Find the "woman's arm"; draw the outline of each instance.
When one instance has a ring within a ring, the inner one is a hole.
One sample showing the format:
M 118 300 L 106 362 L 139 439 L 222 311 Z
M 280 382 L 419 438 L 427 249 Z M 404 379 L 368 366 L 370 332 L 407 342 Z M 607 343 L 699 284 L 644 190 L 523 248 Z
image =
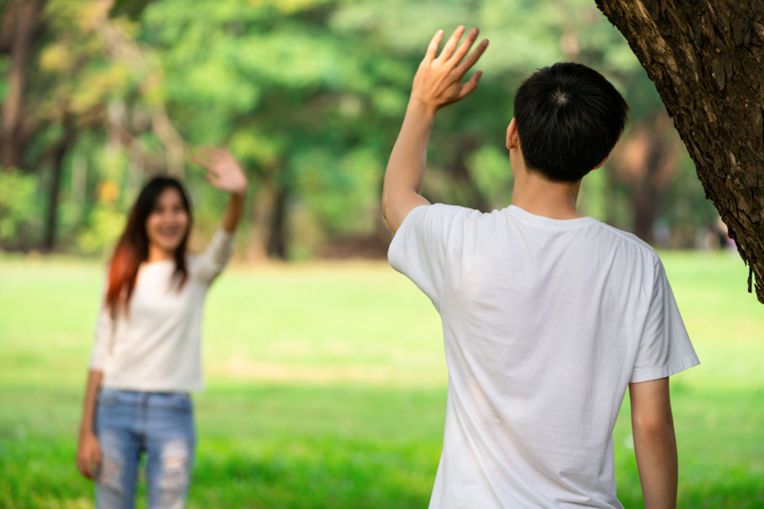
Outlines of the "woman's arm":
M 233 233 L 236 229 L 243 214 L 244 198 L 248 183 L 244 171 L 232 155 L 225 149 L 208 148 L 202 150 L 194 160 L 207 170 L 207 180 L 215 187 L 230 194 L 230 199 L 223 217 L 222 227 L 226 232 Z
M 98 393 L 103 377 L 103 372 L 99 370 L 93 370 L 91 369 L 88 374 L 79 433 L 79 437 L 76 463 L 79 471 L 86 477 L 92 479 L 94 478 L 100 465 L 100 446 L 94 428 L 95 409 Z
M 244 204 L 244 194 L 236 194 L 232 193 L 225 211 L 222 222 L 222 228 L 229 233 L 233 233 L 237 228 L 240 220 L 243 214 Z

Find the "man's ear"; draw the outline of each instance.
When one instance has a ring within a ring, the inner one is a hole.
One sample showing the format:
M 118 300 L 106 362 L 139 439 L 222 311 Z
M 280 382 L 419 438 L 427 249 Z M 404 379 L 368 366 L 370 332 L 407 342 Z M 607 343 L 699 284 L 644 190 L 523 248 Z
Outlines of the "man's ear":
M 506 137 L 506 149 L 510 150 L 518 147 L 519 143 L 519 138 L 516 121 L 513 116 L 507 128 Z
M 591 169 L 593 170 L 601 168 L 607 161 L 609 157 L 609 155 L 608 155 L 599 163 L 593 168 Z

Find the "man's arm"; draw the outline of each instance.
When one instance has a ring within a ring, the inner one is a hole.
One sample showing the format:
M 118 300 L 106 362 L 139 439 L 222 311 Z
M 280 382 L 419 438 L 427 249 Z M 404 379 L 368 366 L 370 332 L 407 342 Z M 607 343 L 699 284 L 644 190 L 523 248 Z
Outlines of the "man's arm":
M 646 509 L 672 509 L 676 508 L 678 467 L 676 442 L 669 393 L 669 378 L 664 378 L 656 380 L 629 384 L 631 405 L 632 425 L 637 462 Z
M 463 76 L 475 64 L 487 47 L 488 41 L 484 40 L 470 53 L 471 48 L 479 33 L 477 28 L 472 29 L 465 40 L 458 44 L 466 29 L 461 26 L 456 29 L 437 56 L 438 48 L 443 38 L 443 32 L 439 30 L 433 37 L 414 78 L 411 95 L 401 130 L 392 151 L 385 174 L 382 197 L 382 209 L 385 220 L 393 233 L 397 230 L 410 210 L 420 205 L 427 204 L 427 200 L 419 194 L 426 162 L 426 151 L 436 112 L 441 107 L 463 99 L 477 87 L 482 72 L 475 73 L 466 83 L 462 83 Z

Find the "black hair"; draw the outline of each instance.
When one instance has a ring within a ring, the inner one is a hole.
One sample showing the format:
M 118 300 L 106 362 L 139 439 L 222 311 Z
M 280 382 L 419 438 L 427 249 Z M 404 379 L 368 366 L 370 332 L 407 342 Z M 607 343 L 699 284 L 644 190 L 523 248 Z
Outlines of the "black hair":
M 188 269 L 186 261 L 187 244 L 193 221 L 190 199 L 181 182 L 173 177 L 157 176 L 147 182 L 140 192 L 129 214 L 125 228 L 118 241 L 111 259 L 109 271 L 109 283 L 105 300 L 113 319 L 117 316 L 118 308 L 122 307 L 126 309 L 133 293 L 139 266 L 148 259 L 149 242 L 146 230 L 146 221 L 154 210 L 161 194 L 167 189 L 171 188 L 178 191 L 185 211 L 188 216 L 188 226 L 174 255 L 175 267 L 174 275 L 180 288 L 184 285 L 188 277 Z
M 607 157 L 623 131 L 627 117 L 628 107 L 624 99 L 611 83 L 598 72 L 584 65 L 576 63 L 557 63 L 549 67 L 541 68 L 522 83 L 514 98 L 514 114 L 519 134 L 521 150 L 528 169 L 539 172 L 549 180 L 561 182 L 577 182 Z

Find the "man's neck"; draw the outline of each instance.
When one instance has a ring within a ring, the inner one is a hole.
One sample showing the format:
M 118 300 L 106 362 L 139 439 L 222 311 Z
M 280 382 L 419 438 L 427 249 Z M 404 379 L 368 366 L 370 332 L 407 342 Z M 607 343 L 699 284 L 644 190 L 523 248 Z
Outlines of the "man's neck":
M 580 182 L 573 183 L 555 182 L 550 181 L 532 172 L 524 172 L 523 176 L 516 176 L 512 197 L 512 204 L 530 213 L 555 219 L 571 219 L 584 216 L 576 209 L 576 203 L 580 186 Z

